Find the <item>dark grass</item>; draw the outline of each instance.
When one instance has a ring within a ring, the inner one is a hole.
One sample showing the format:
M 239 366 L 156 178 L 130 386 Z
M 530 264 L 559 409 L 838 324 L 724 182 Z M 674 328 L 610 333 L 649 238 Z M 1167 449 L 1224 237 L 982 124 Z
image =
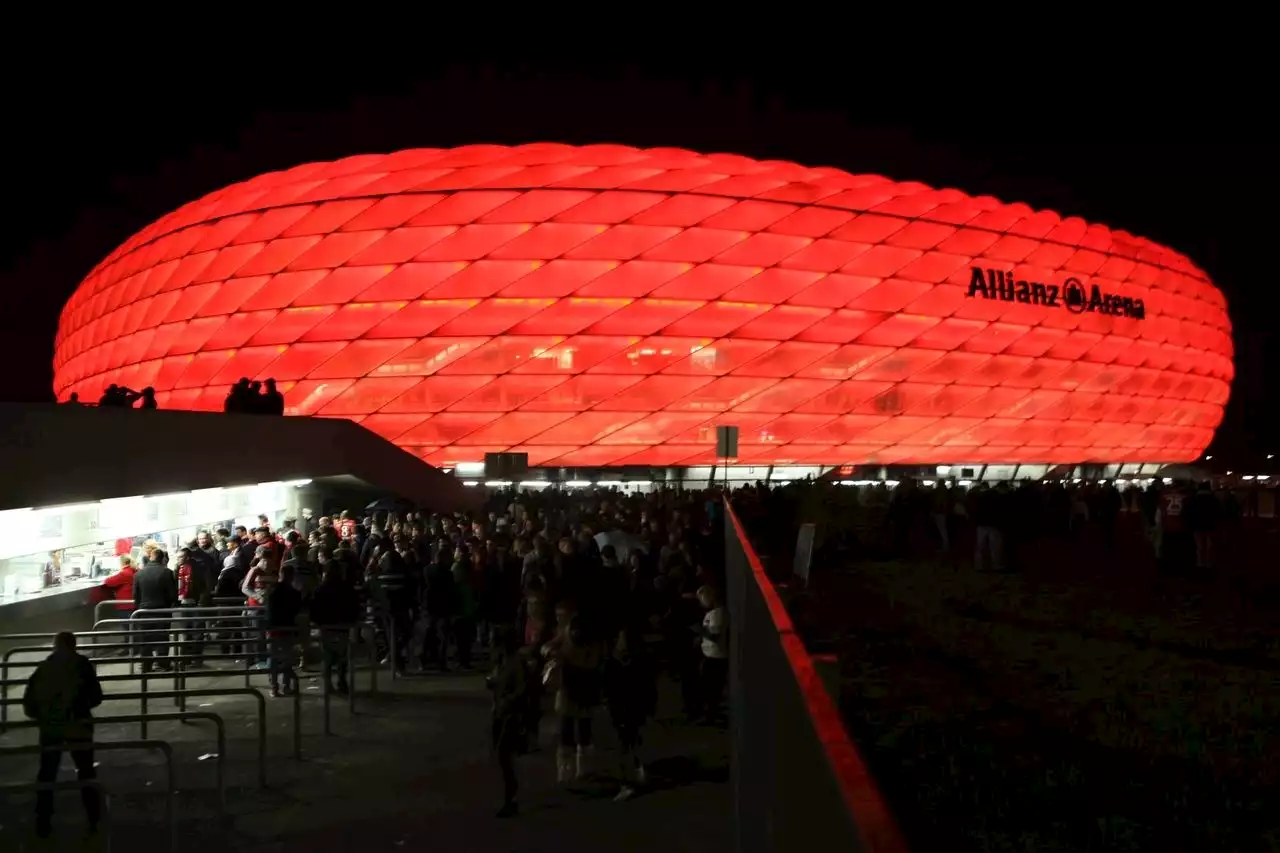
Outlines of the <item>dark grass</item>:
M 1223 546 L 1219 572 L 1198 578 L 1162 577 L 1132 537 L 1109 550 L 1095 540 L 1018 542 L 1013 573 L 975 573 L 966 566 L 964 541 L 952 555 L 887 561 L 827 560 L 817 571 L 809 594 L 792 593 L 789 605 L 811 649 L 837 653 L 840 662 L 839 701 L 845 721 L 915 850 L 1228 850 L 1280 850 L 1280 744 L 1275 723 L 1280 707 L 1275 681 L 1280 614 L 1268 572 L 1275 533 L 1270 520 L 1248 520 L 1253 524 Z

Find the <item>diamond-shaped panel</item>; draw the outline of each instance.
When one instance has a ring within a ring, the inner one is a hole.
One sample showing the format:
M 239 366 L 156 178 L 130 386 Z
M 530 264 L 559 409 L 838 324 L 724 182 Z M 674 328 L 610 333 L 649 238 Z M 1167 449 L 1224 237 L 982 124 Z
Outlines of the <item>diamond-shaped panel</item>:
M 866 175 L 670 149 L 537 144 L 413 150 L 304 165 L 230 186 L 172 212 L 126 241 L 91 271 L 63 309 L 55 345 L 55 392 L 92 401 L 110 381 L 154 385 L 162 406 L 214 409 L 237 376 L 280 379 L 290 412 L 356 419 L 435 464 L 478 461 L 486 451 L 517 449 L 539 465 L 707 463 L 716 424 L 741 424 L 741 458 L 760 463 L 955 462 L 1187 461 L 1199 456 L 1220 421 L 1233 376 L 1231 330 L 1223 296 L 1191 260 L 1142 238 L 1047 211 Z

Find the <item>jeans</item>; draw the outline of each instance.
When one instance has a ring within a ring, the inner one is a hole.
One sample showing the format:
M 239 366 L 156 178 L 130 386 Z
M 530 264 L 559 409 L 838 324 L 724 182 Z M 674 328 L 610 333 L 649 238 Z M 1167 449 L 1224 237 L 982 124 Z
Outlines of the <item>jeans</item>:
M 63 751 L 69 751 L 76 768 L 79 781 L 88 781 L 96 779 L 96 770 L 94 766 L 94 750 L 86 748 L 76 748 L 78 743 L 87 744 L 92 742 L 92 725 L 75 732 L 75 739 L 68 739 L 68 733 L 62 731 L 44 730 L 40 731 L 40 746 L 62 746 L 62 748 L 41 753 L 37 783 L 52 783 L 56 781 Z M 54 792 L 49 789 L 37 792 L 36 808 L 37 828 L 43 832 L 48 832 L 53 812 Z M 81 797 L 90 826 L 96 826 L 100 816 L 99 792 L 94 787 L 86 787 L 81 790 Z
M 995 571 L 1001 571 L 1003 567 L 1003 539 L 1002 534 L 997 528 L 988 526 L 977 526 L 976 531 L 974 561 L 975 569 L 982 570 L 984 561 L 984 555 L 989 552 L 990 556 L 991 568 Z
M 149 633 L 138 636 L 137 642 L 141 644 L 137 647 L 143 673 L 149 673 L 155 664 L 167 667 L 169 651 L 168 635 L 157 633 Z M 144 622 L 140 622 L 135 627 L 140 630 L 170 629 L 171 622 L 149 619 Z
M 348 662 L 350 653 L 348 632 L 336 630 L 323 630 L 321 635 L 323 662 L 323 674 L 326 684 L 333 685 L 332 677 L 336 669 L 338 689 L 344 691 L 349 689 L 348 678 Z
M 447 655 L 448 639 L 450 631 L 450 618 L 445 615 L 429 613 L 425 627 L 420 655 L 420 662 L 425 666 L 429 663 L 436 663 L 442 668 L 447 667 Z
M 184 629 L 180 636 L 179 650 L 180 656 L 190 656 L 199 659 L 203 657 L 206 624 L 204 620 L 185 620 L 178 624 Z M 183 610 L 179 610 L 178 615 L 186 615 Z
M 468 618 L 459 617 L 454 619 L 452 625 L 452 631 L 457 650 L 457 659 L 460 666 L 468 669 L 471 665 L 472 652 L 475 640 L 476 629 L 474 621 Z
M 560 742 L 563 747 L 590 747 L 593 741 L 592 722 L 590 715 L 562 714 L 560 721 Z
M 245 656 L 255 660 L 263 658 L 266 653 L 266 645 L 262 640 L 257 638 L 261 636 L 261 629 L 265 622 L 265 608 L 257 607 L 244 610 L 244 624 L 246 628 L 244 650 Z
M 293 668 L 293 659 L 295 644 L 295 637 L 290 633 L 280 636 L 272 636 L 269 632 L 268 637 L 268 664 L 270 684 L 273 690 L 280 689 L 280 676 L 283 675 L 283 685 L 287 690 L 296 684 L 296 678 Z

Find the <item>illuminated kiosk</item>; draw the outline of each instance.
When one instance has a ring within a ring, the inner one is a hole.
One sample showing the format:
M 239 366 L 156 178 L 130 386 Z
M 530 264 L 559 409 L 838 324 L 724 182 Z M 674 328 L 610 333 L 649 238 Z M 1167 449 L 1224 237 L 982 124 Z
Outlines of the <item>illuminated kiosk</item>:
M 84 606 L 106 575 L 118 569 L 120 554 L 138 555 L 142 542 L 153 537 L 171 552 L 200 531 L 239 524 L 254 528 L 259 514 L 266 514 L 274 526 L 308 506 L 321 515 L 328 497 L 361 502 L 339 504 L 360 510 L 372 496 L 401 495 L 425 508 L 446 511 L 475 508 L 479 496 L 456 480 L 356 425 L 340 420 L 56 406 L 0 404 L 0 448 L 6 475 L 0 487 L 0 625 L 12 634 L 17 620 L 82 618 L 65 613 Z
M 55 354 L 56 395 L 95 399 L 108 383 L 155 388 L 161 408 L 219 409 L 231 383 L 242 376 L 279 379 L 291 413 L 352 419 L 435 465 L 475 465 L 489 452 L 524 452 L 534 467 L 710 466 L 716 424 L 740 426 L 739 464 L 773 466 L 1167 463 L 1195 459 L 1210 441 L 1230 391 L 1233 349 L 1224 297 L 1203 272 L 1181 254 L 1124 232 L 993 198 L 824 168 L 670 149 L 535 144 L 409 151 L 304 165 L 221 189 L 168 215 L 126 241 L 89 274 L 62 312 Z

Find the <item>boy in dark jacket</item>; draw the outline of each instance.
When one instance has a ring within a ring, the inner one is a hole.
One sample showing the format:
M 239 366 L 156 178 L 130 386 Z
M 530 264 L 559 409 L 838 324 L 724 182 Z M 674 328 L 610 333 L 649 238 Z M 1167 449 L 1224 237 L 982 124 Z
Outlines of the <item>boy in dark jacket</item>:
M 29 679 L 23 697 L 25 715 L 39 723 L 39 742 L 42 747 L 62 747 L 71 753 L 80 782 L 96 779 L 93 750 L 84 746 L 93 742 L 92 709 L 102 703 L 103 693 L 92 663 L 77 652 L 75 636 L 69 632 L 61 632 L 55 638 L 53 652 L 36 669 Z M 50 836 L 52 826 L 53 790 L 40 790 L 37 794 L 37 834 L 42 838 Z M 63 748 L 41 752 L 37 783 L 48 784 L 55 782 Z M 95 788 L 85 787 L 80 791 L 92 833 L 95 829 L 100 815 L 99 794 Z

